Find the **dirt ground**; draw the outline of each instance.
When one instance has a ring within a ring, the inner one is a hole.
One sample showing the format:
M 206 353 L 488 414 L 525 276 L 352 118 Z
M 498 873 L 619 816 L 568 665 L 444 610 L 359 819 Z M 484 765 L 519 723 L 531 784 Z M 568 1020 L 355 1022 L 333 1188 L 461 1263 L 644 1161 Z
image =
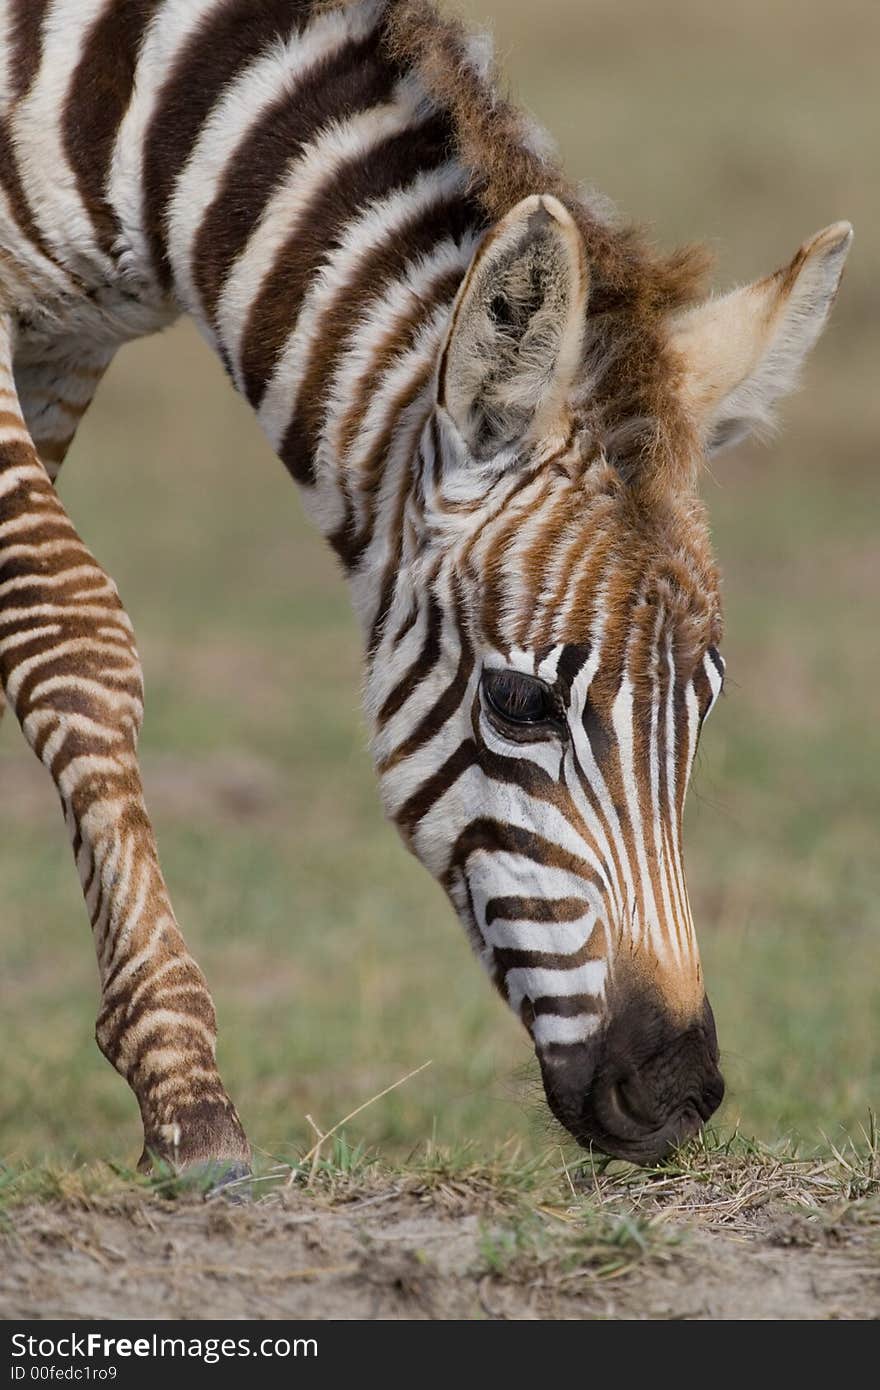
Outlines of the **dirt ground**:
M 405 1192 L 392 1186 L 339 1204 L 290 1188 L 256 1204 L 234 1204 L 223 1198 L 166 1202 L 131 1196 L 85 1204 L 25 1205 L 14 1209 L 0 1240 L 0 1316 L 6 1319 L 485 1319 L 876 1319 L 880 1313 L 880 1212 L 857 1205 L 801 1215 L 759 1190 L 719 1222 L 662 1222 L 650 1239 L 628 1239 L 625 1226 L 573 1240 L 563 1211 L 533 1210 L 530 1236 L 478 1192 L 452 1182 L 429 1193 Z

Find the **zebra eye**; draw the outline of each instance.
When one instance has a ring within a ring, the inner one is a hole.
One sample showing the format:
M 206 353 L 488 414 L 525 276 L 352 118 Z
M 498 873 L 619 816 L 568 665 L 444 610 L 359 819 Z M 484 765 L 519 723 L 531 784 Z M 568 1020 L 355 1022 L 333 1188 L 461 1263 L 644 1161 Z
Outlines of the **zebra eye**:
M 482 679 L 483 690 L 490 710 L 507 723 L 522 726 L 560 724 L 559 706 L 552 691 L 540 678 L 509 670 L 486 670 Z

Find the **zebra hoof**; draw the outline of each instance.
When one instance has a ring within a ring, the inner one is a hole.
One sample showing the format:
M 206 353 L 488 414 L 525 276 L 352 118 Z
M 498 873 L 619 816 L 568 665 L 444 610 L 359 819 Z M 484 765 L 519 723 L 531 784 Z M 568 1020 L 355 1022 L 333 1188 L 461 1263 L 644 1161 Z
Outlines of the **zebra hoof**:
M 148 1156 L 139 1165 L 140 1171 L 148 1175 L 158 1192 L 171 1196 L 188 1193 L 201 1196 L 206 1200 L 221 1195 L 230 1200 L 243 1201 L 249 1198 L 252 1173 L 249 1163 L 234 1159 L 209 1159 L 177 1164 Z
M 249 1200 L 251 1195 L 250 1184 L 253 1175 L 250 1166 L 239 1161 L 215 1160 L 193 1165 L 185 1170 L 184 1175 L 188 1178 L 191 1174 L 194 1181 L 204 1192 L 205 1201 L 220 1196 L 230 1201 L 243 1202 Z

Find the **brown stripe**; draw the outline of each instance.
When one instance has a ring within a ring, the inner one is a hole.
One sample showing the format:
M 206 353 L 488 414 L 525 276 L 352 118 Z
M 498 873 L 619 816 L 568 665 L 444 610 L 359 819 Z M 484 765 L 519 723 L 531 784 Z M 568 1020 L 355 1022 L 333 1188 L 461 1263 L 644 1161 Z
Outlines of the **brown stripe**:
M 492 780 L 520 787 L 529 797 L 552 805 L 583 841 L 585 848 L 592 850 L 599 864 L 599 870 L 590 869 L 587 877 L 607 900 L 609 896 L 608 884 L 619 880 L 619 868 L 612 843 L 612 856 L 615 861 L 614 870 L 618 875 L 616 879 L 603 851 L 589 827 L 556 777 L 550 776 L 545 770 L 529 760 L 496 754 L 483 744 L 480 753 L 480 762 L 483 772 Z M 588 796 L 599 819 L 605 824 L 592 789 L 588 789 Z M 605 825 L 607 839 L 611 838 Z
M 394 517 L 388 540 L 388 552 L 378 604 L 371 625 L 367 646 L 367 659 L 371 669 L 379 646 L 384 635 L 385 624 L 392 605 L 402 570 L 401 565 L 406 527 L 405 517 L 416 483 L 416 474 L 413 468 L 402 469 Z M 417 614 L 417 605 L 414 601 L 411 612 L 395 638 L 395 643 L 399 642 L 415 621 Z M 430 575 L 428 582 L 432 584 L 437 570 Z
M 403 706 L 432 669 L 439 658 L 443 611 L 433 591 L 428 599 L 428 616 L 423 644 L 418 657 L 387 697 L 377 715 L 377 727 L 381 729 Z
M 364 207 L 413 181 L 426 167 L 435 167 L 446 157 L 449 132 L 446 120 L 437 116 L 418 130 L 406 130 L 384 140 L 367 155 L 353 159 L 336 173 L 312 200 L 306 217 L 298 221 L 295 229 L 279 254 L 251 310 L 243 339 L 241 363 L 245 392 L 251 404 L 257 407 L 312 279 L 326 259 L 328 250 L 343 236 L 347 223 Z
M 314 67 L 291 91 L 287 90 L 262 114 L 232 155 L 214 199 L 206 211 L 194 243 L 192 257 L 193 277 L 207 318 L 213 320 L 225 280 L 258 223 L 269 200 L 281 182 L 288 167 L 330 119 L 343 121 L 388 101 L 396 78 L 395 70 L 378 54 L 378 36 L 374 33 L 360 41 L 349 41 Z
M 0 477 L 8 469 L 34 464 L 36 461 L 32 446 L 27 438 L 5 441 L 0 450 Z M 20 491 L 24 483 L 20 483 L 13 491 L 5 495 L 2 506 L 2 520 L 10 520 L 14 514 L 11 501 Z M 13 424 L 23 428 L 21 417 L 13 412 Z M 34 487 L 34 480 L 29 480 L 29 486 Z
M 393 818 L 406 838 L 411 838 L 419 823 L 435 804 L 469 768 L 478 763 L 477 746 L 471 738 L 462 743 L 433 776 L 429 777 L 408 799 Z
M 466 691 L 474 663 L 474 656 L 467 633 L 465 619 L 460 595 L 456 594 L 455 603 L 456 627 L 460 645 L 459 659 L 455 675 L 440 696 L 407 737 L 390 755 L 379 762 L 378 771 L 383 774 L 403 760 L 409 757 L 437 734 L 460 706 Z
M 363 258 L 353 278 L 343 286 L 322 316 L 320 338 L 307 366 L 300 391 L 301 413 L 315 449 L 325 418 L 327 394 L 337 360 L 352 336 L 363 309 L 420 257 L 430 257 L 442 241 L 460 240 L 474 221 L 473 210 L 463 197 L 450 202 L 438 194 L 437 198 Z M 407 171 L 401 170 L 400 186 L 410 182 L 408 175 L 430 173 L 445 157 L 445 150 L 432 141 L 423 141 L 414 133 L 407 147 Z M 428 319 L 433 303 L 423 300 L 403 332 L 403 342 L 397 330 L 385 350 L 392 356 L 415 341 L 419 327 Z M 445 275 L 440 288 L 451 302 L 461 277 L 459 273 L 452 281 Z M 381 369 L 378 359 L 371 362 L 371 380 L 377 381 Z M 349 416 L 349 431 L 357 426 Z
M 42 57 L 43 39 L 43 24 L 50 0 L 12 0 L 10 9 L 8 69 L 10 78 L 10 94 L 14 101 L 20 101 L 28 92 L 38 72 Z
M 493 957 L 497 970 L 503 974 L 512 969 L 539 969 L 565 971 L 577 968 L 587 962 L 603 958 L 603 952 L 597 952 L 592 943 L 592 938 L 595 933 L 595 928 L 589 939 L 578 951 L 568 954 L 495 947 Z
M 590 911 L 590 905 L 585 899 L 571 898 L 502 897 L 490 899 L 485 908 L 485 918 L 487 927 L 497 920 L 523 920 L 541 923 L 573 922 L 582 918 Z
M 557 663 L 556 674 L 556 682 L 566 702 L 569 701 L 574 682 L 589 659 L 592 653 L 592 647 L 588 641 L 577 643 L 570 643 L 565 646 Z
M 473 666 L 473 657 L 469 649 L 463 647 L 455 676 L 441 696 L 419 723 L 415 729 L 393 753 L 379 764 L 379 773 L 383 774 L 402 761 L 411 756 L 421 747 L 435 737 L 459 707 L 464 696 Z
M 699 714 L 699 726 L 700 730 L 712 703 L 712 685 L 701 661 L 696 669 L 692 678 L 692 682 L 697 699 Z
M 328 392 L 338 360 L 355 335 L 357 322 L 365 307 L 419 257 L 429 257 L 441 241 L 460 239 L 473 221 L 472 210 L 463 198 L 450 203 L 435 202 L 365 258 L 353 280 L 345 284 L 322 317 L 320 340 L 312 352 L 299 394 L 300 406 L 288 432 L 298 452 L 287 451 L 287 439 L 281 453 L 294 475 L 309 482 L 313 476 L 313 463 L 325 421 Z M 410 350 L 431 313 L 445 300 L 453 300 L 461 274 L 444 274 L 430 293 L 420 300 L 411 315 L 386 338 L 363 383 L 357 408 L 363 412 L 368 404 L 368 394 L 379 380 L 383 364 Z M 390 411 L 387 428 L 352 482 L 360 494 L 371 493 L 380 485 L 400 412 L 411 402 L 434 374 L 434 362 L 429 362 L 399 394 Z M 375 514 L 372 500 L 359 538 L 352 537 L 353 515 L 349 498 L 344 519 L 333 542 L 349 568 L 354 567 L 371 537 Z M 344 426 L 351 441 L 362 418 L 350 410 Z M 419 164 L 423 172 L 430 167 L 427 159 Z M 418 150 L 412 150 L 413 162 L 419 163 Z
M 564 538 L 573 521 L 577 523 L 579 510 L 582 516 L 583 504 L 577 490 L 569 486 L 562 488 L 558 497 L 549 499 L 550 505 L 544 509 L 543 523 L 529 546 L 517 556 L 516 569 L 518 582 L 523 586 L 519 620 L 515 628 L 513 642 L 523 648 L 534 647 L 534 629 L 540 613 L 539 602 L 546 587 L 548 572 L 558 559 Z M 544 470 L 551 472 L 549 461 Z
M 435 410 L 432 417 L 430 433 L 433 452 L 432 467 L 432 481 L 435 494 L 439 497 L 441 495 L 444 470 L 444 464 L 441 434 L 437 411 Z M 445 408 L 444 401 L 438 390 L 437 403 L 440 408 Z M 447 336 L 451 330 L 452 318 L 447 328 Z
M 605 719 L 589 693 L 584 702 L 581 722 L 595 762 L 598 768 L 607 776 L 605 772 L 611 750 L 617 746 L 617 736 L 609 717 Z
M 687 682 L 676 681 L 673 698 L 675 733 L 676 803 L 677 824 L 680 832 L 683 816 L 688 774 L 688 753 L 689 749 L 688 730 L 689 717 L 686 700 Z
M 361 532 L 353 534 L 355 519 L 350 497 L 346 491 L 346 509 L 343 522 L 330 537 L 331 544 L 349 572 L 359 564 L 372 539 L 375 517 L 375 492 L 383 479 L 388 455 L 400 425 L 401 416 L 427 388 L 433 376 L 433 363 L 428 359 L 412 378 L 404 383 L 389 405 L 386 423 L 354 481 L 360 492 L 366 494 L 367 510 Z M 411 433 L 411 445 L 413 457 L 418 453 L 418 441 L 429 413 L 426 406 L 423 418 L 417 421 Z M 395 522 L 394 541 L 399 544 L 402 540 L 402 514 L 399 509 Z M 405 468 L 403 482 L 407 494 L 412 487 L 413 473 L 411 468 Z M 297 457 L 299 461 L 308 460 L 310 478 L 313 455 L 300 453 Z M 346 477 L 344 485 L 347 490 L 350 481 Z M 282 456 L 287 461 L 288 455 L 282 449 Z
M 601 1001 L 597 996 L 588 994 L 579 994 L 568 996 L 542 996 L 532 1001 L 535 1015 L 547 1015 L 565 1018 L 571 1018 L 586 1014 L 596 1014 L 601 1012 Z
M 75 176 L 79 192 L 95 229 L 99 246 L 109 255 L 120 232 L 119 220 L 106 202 L 105 191 L 116 137 L 131 98 L 138 56 L 145 31 L 162 0 L 113 0 L 90 28 L 67 95 L 62 121 L 65 150 Z
M 13 216 L 20 230 L 46 259 L 54 263 L 58 263 L 35 221 L 20 177 L 15 150 L 10 131 L 5 120 L 0 120 L 0 182 L 6 193 Z
M 526 517 L 539 514 L 553 488 L 553 479 L 526 472 L 521 481 L 523 488 L 536 481 L 539 489 L 526 510 L 513 504 L 514 492 L 506 499 L 503 515 L 481 558 L 481 568 L 484 578 L 482 589 L 480 621 L 485 640 L 498 650 L 508 651 L 510 644 L 504 622 L 512 582 L 519 583 L 521 577 L 520 556 L 514 554 L 517 535 L 521 530 Z
M 454 879 L 455 871 L 463 867 L 474 852 L 482 849 L 491 853 L 504 852 L 519 855 L 533 862 L 565 870 L 578 875 L 588 882 L 598 882 L 595 872 L 589 863 L 533 831 L 488 818 L 480 818 L 473 821 L 459 836 L 454 848 L 446 881 Z
M 161 286 L 167 291 L 171 288 L 172 275 L 165 244 L 165 214 L 171 194 L 200 130 L 220 96 L 224 87 L 240 75 L 247 65 L 273 42 L 285 42 L 308 18 L 315 0 L 229 0 L 202 21 L 183 49 L 161 91 L 156 110 L 146 134 L 143 171 L 144 215 L 153 268 Z
M 430 286 L 417 297 L 413 294 L 413 303 L 409 311 L 399 319 L 372 353 L 368 372 L 364 373 L 347 410 L 339 430 L 339 454 L 345 459 L 354 443 L 376 384 L 395 362 L 412 350 L 421 328 L 443 304 L 454 300 L 463 273 L 456 267 L 442 272 Z M 398 264 L 397 270 L 398 276 L 403 272 Z M 437 217 L 437 208 L 432 215 Z

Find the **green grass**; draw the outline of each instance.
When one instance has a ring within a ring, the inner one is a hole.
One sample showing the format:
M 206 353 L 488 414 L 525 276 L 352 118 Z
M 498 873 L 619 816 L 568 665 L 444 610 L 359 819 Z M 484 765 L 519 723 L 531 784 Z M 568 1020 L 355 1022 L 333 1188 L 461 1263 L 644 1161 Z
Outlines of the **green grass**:
M 725 582 L 729 691 L 706 731 L 685 827 L 690 889 L 729 1081 L 721 1132 L 740 1127 L 769 1145 L 793 1135 L 809 1148 L 857 1129 L 880 1094 L 880 879 L 876 846 L 880 809 L 877 623 L 878 410 L 876 337 L 880 196 L 870 157 L 877 131 L 876 90 L 868 62 L 880 38 L 877 7 L 851 0 L 839 7 L 746 4 L 713 17 L 694 0 L 657 7 L 554 0 L 555 27 L 531 5 L 472 0 L 471 12 L 495 15 L 496 36 L 525 99 L 559 137 L 571 169 L 604 189 L 668 243 L 703 234 L 718 244 L 720 282 L 767 272 L 822 223 L 847 215 L 857 224 L 856 248 L 841 300 L 778 442 L 719 461 L 706 485 Z M 525 1037 L 484 980 L 442 895 L 382 821 L 358 710 L 358 640 L 341 577 L 302 517 L 294 490 L 189 328 L 125 352 L 111 375 L 63 473 L 62 494 L 85 538 L 117 579 L 138 633 L 149 693 L 142 751 L 147 791 L 178 916 L 219 1004 L 221 1067 L 255 1144 L 271 1156 L 310 1147 L 309 1114 L 323 1130 L 429 1058 L 431 1068 L 358 1116 L 349 1136 L 401 1164 L 427 1142 L 484 1155 L 512 1136 L 521 1168 L 547 1151 L 547 1123 Z M 139 1150 L 136 1104 L 92 1043 L 97 981 L 84 911 L 53 792 L 8 720 L 0 733 L 0 1049 L 0 1154 L 17 1166 L 52 1164 L 57 1172 L 105 1157 L 129 1165 Z
M 643 1262 L 661 1266 L 688 1252 L 701 1234 L 731 1234 L 745 1244 L 763 1239 L 765 1249 L 784 1243 L 819 1246 L 857 1232 L 875 1252 L 880 1219 L 880 1151 L 874 1118 L 857 1139 L 824 1153 L 802 1154 L 790 1143 L 766 1144 L 711 1129 L 683 1148 L 664 1166 L 647 1171 L 581 1154 L 567 1157 L 558 1146 L 530 1151 L 512 1140 L 494 1149 L 476 1143 L 442 1148 L 430 1141 L 394 1162 L 339 1132 L 314 1154 L 258 1161 L 254 1177 L 216 1191 L 206 1175 L 177 1174 L 162 1166 L 148 1178 L 116 1165 L 0 1168 L 0 1233 L 21 1231 L 21 1208 L 60 1206 L 70 1213 L 118 1214 L 173 1204 L 223 1204 L 227 1211 L 204 1214 L 208 1229 L 227 1232 L 238 1216 L 281 1211 L 295 1202 L 299 1220 L 317 1221 L 335 1212 L 342 1215 L 415 1197 L 419 1210 L 451 1223 L 471 1215 L 478 1223 L 474 1251 L 460 1271 L 460 1277 L 489 1278 L 495 1288 L 576 1292 L 581 1288 L 624 1275 Z M 429 1272 L 433 1266 L 429 1253 L 418 1247 L 413 1256 Z M 736 1266 L 743 1252 L 736 1246 L 723 1252 Z

